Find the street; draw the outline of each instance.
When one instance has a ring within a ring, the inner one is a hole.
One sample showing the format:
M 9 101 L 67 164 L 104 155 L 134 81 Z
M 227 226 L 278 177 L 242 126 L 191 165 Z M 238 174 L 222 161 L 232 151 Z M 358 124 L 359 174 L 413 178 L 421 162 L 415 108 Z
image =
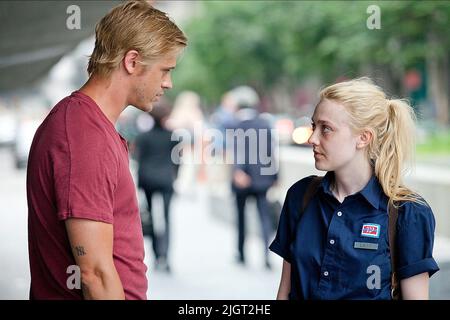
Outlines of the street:
M 270 300 L 276 297 L 281 271 L 282 260 L 274 254 L 270 254 L 272 270 L 265 270 L 264 263 L 262 242 L 258 236 L 259 227 L 254 208 L 248 211 L 248 233 L 246 244 L 247 265 L 243 266 L 235 264 L 236 231 L 233 223 L 235 214 L 230 203 L 217 202 L 211 203 L 206 185 L 199 184 L 188 188 L 188 192 L 175 195 L 172 202 L 171 221 L 171 244 L 169 255 L 172 272 L 168 274 L 154 269 L 150 238 L 145 237 L 144 241 L 146 254 L 145 262 L 148 267 L 147 275 L 149 288 L 147 294 L 148 300 L 195 300 L 200 299 L 213 300 L 218 299 L 229 300 L 266 299 Z M 29 278 L 27 238 L 27 209 L 25 181 L 27 171 L 14 169 L 12 157 L 8 149 L 0 149 L 0 204 L 2 219 L 0 226 L 0 232 L 2 239 L 0 243 L 0 299 L 28 299 Z M 450 239 L 436 235 L 433 254 L 441 269 L 430 281 L 430 299 L 450 299 L 450 283 L 448 279 L 450 268 Z M 163 205 L 156 197 L 155 227 L 158 228 L 158 209 Z

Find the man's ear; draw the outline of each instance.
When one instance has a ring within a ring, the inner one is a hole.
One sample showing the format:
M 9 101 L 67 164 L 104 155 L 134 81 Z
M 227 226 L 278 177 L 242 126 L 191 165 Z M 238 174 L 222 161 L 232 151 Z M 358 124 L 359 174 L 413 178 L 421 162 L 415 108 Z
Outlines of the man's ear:
M 373 138 L 373 132 L 370 130 L 364 130 L 359 136 L 358 138 L 357 147 L 358 148 L 362 149 L 369 145 Z
M 123 60 L 123 64 L 125 71 L 129 74 L 133 74 L 137 72 L 139 55 L 138 51 L 134 50 L 130 50 L 126 52 L 126 53 Z

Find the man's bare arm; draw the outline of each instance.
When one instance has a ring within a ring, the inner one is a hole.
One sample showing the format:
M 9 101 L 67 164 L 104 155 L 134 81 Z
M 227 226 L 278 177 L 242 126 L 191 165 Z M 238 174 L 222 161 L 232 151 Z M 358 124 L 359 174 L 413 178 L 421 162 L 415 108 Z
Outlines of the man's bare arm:
M 123 287 L 113 261 L 113 225 L 101 222 L 84 219 L 70 218 L 65 223 L 72 250 L 76 263 L 80 267 L 82 288 L 84 298 L 89 300 L 94 299 L 125 299 Z

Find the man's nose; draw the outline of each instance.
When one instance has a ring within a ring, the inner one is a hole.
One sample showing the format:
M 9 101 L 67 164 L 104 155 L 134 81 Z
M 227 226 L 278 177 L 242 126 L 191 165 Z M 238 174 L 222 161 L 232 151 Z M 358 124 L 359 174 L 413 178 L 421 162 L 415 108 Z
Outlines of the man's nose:
M 170 75 L 168 76 L 163 80 L 162 84 L 162 88 L 167 89 L 171 89 L 173 86 L 172 81 Z

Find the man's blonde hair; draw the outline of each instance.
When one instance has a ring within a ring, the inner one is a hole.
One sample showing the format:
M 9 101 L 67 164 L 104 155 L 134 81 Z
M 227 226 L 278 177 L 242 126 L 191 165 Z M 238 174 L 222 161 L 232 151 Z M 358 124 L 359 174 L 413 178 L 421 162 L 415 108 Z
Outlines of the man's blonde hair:
M 154 8 L 145 1 L 127 1 L 111 10 L 96 26 L 95 32 L 96 34 L 95 47 L 89 61 L 87 70 L 90 75 L 95 74 L 106 77 L 110 75 L 112 70 L 118 67 L 127 51 L 132 50 L 138 51 L 144 64 L 149 64 L 154 61 L 169 53 L 176 53 L 187 45 L 187 39 L 181 30 L 169 18 L 166 13 L 160 11 Z

